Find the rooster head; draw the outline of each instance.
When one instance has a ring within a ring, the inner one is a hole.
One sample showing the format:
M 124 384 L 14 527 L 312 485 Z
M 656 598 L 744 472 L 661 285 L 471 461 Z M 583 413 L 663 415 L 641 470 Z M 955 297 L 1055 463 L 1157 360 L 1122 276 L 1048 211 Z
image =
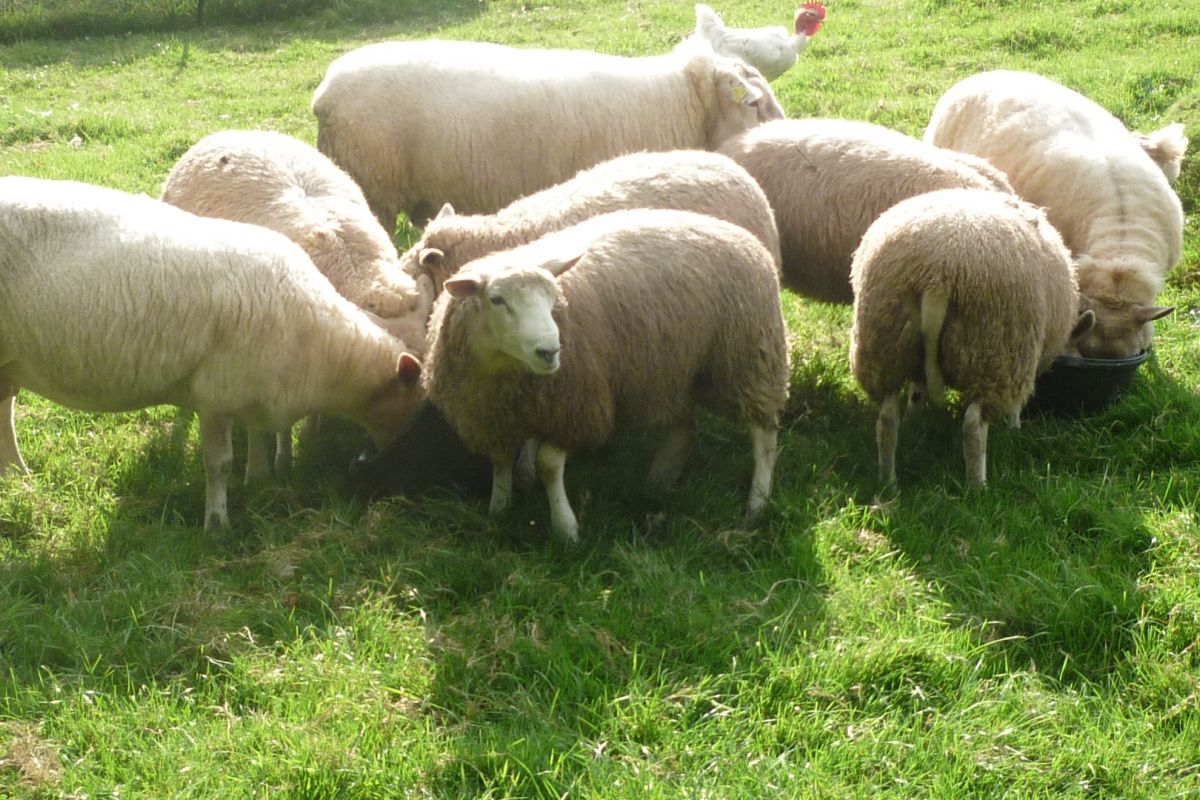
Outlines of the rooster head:
M 804 3 L 804 4 L 796 10 L 794 22 L 794 29 L 796 33 L 803 33 L 807 36 L 813 36 L 818 32 L 826 15 L 826 10 L 821 3 L 817 2 Z

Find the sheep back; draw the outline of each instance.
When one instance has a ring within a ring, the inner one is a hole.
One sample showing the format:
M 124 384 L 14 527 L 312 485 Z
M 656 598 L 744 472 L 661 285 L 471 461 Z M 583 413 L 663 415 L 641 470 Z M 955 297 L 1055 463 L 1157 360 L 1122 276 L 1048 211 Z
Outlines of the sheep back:
M 260 225 L 282 233 L 304 249 L 318 269 L 352 302 L 386 320 L 386 325 L 412 346 L 421 345 L 431 298 L 422 298 L 413 279 L 399 267 L 396 250 L 389 236 L 372 215 L 360 189 L 349 176 L 315 148 L 292 137 L 273 132 L 227 130 L 206 136 L 186 151 L 169 173 L 161 195 L 164 201 L 195 214 Z
M 603 213 L 632 208 L 664 208 L 692 211 L 732 222 L 752 232 L 779 263 L 780 247 L 773 211 L 760 185 L 743 169 L 726 156 L 702 150 L 681 150 L 656 153 L 637 153 L 619 156 L 578 173 L 572 179 L 519 199 L 492 215 L 460 215 L 444 211 L 427 225 L 420 240 L 400 258 L 403 268 L 413 274 L 430 274 L 437 288 L 466 262 L 493 252 L 533 241 L 544 234 L 570 226 Z M 432 247 L 442 254 L 432 272 L 421 264 L 421 254 Z
M 774 263 L 765 248 L 742 227 L 690 212 L 639 209 L 602 215 L 511 250 L 495 253 L 467 264 L 463 271 L 487 275 L 545 262 L 547 255 L 583 250 L 580 260 L 557 279 L 561 299 L 556 314 L 561 336 L 561 367 L 553 374 L 540 377 L 519 369 L 481 373 L 471 350 L 470 331 L 475 299 L 457 299 L 443 293 L 435 307 L 425 379 L 429 393 L 471 449 L 497 457 L 510 457 L 521 442 L 533 436 L 569 451 L 599 446 L 619 427 L 658 427 L 685 419 L 697 403 L 730 417 L 773 429 L 788 395 L 788 355 Z
M 752 68 L 695 46 L 663 55 L 633 58 L 580 51 L 515 48 L 486 43 L 427 40 L 373 44 L 350 52 L 332 62 L 314 95 L 312 109 L 318 120 L 318 147 L 358 181 L 378 218 L 389 226 L 401 210 L 420 226 L 446 201 L 463 213 L 492 213 L 515 199 L 571 177 L 581 169 L 620 154 L 642 150 L 713 149 L 725 137 L 764 120 L 784 116 L 766 81 Z M 748 92 L 759 100 L 744 103 Z
M 10 177 L 0 179 L 0 358 L 4 378 L 63 405 L 84 410 L 123 411 L 163 403 L 228 415 L 269 431 L 285 430 L 300 416 L 319 411 L 354 413 L 392 380 L 403 347 L 339 294 L 299 247 L 279 233 L 258 226 L 196 216 L 151 198 L 76 182 Z
M 1001 70 L 977 74 L 955 84 L 938 100 L 925 133 L 926 142 L 982 156 L 1003 171 L 1020 197 L 1042 208 L 1079 262 L 1080 284 L 1086 295 L 1085 281 L 1096 284 L 1096 291 L 1110 294 L 1101 299 L 1149 305 L 1160 290 L 1171 267 L 1179 260 L 1182 246 L 1182 208 L 1165 171 L 1143 147 L 1143 140 L 1129 131 L 1116 117 L 1087 97 L 1056 82 L 1034 74 Z M 1094 271 L 1120 274 L 1119 281 L 1086 274 Z M 1176 135 L 1174 148 L 1182 157 L 1181 146 Z
M 941 189 L 956 188 L 1010 190 L 1002 174 L 985 162 L 933 147 L 899 132 L 870 123 L 835 119 L 807 119 L 771 121 L 730 138 L 719 150 L 741 165 L 759 182 L 775 212 L 782 252 L 782 279 L 784 286 L 804 295 L 833 302 L 851 302 L 853 297 L 849 281 L 851 257 L 865 231 L 883 211 L 907 197 Z
M 866 393 L 878 404 L 910 381 L 924 383 L 919 311 L 922 296 L 937 294 L 949 298 L 949 310 L 940 337 L 940 365 L 947 385 L 959 389 L 969 401 L 979 401 L 988 420 L 1019 411 L 1033 390 L 1034 380 L 1065 348 L 1077 317 L 1078 300 L 1068 250 L 1040 210 L 1010 195 L 980 190 L 944 190 L 904 200 L 884 213 L 867 231 L 854 257 L 852 275 L 855 297 L 851 352 L 851 369 Z

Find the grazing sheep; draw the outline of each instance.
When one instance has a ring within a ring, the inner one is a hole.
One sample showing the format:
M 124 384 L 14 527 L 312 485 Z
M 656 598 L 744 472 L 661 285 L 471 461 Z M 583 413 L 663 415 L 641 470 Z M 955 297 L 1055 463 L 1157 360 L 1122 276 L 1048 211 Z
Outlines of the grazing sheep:
M 699 404 L 749 425 L 755 468 L 747 507 L 752 517 L 762 509 L 770 493 L 779 418 L 788 392 L 788 354 L 775 265 L 766 249 L 742 227 L 690 212 L 652 209 L 614 212 L 548 235 L 532 243 L 471 262 L 449 280 L 434 309 L 425 378 L 429 395 L 471 449 L 491 457 L 493 466 L 492 512 L 499 512 L 509 504 L 514 457 L 524 441 L 537 439 L 536 468 L 549 496 L 551 529 L 565 540 L 576 541 L 578 524 L 562 486 L 566 453 L 603 444 L 619 426 L 662 426 L 670 431 L 655 457 L 648 482 L 657 489 L 670 486 L 681 471 L 689 442 L 694 405 Z
M 924 386 L 932 397 L 939 397 L 947 384 L 959 390 L 966 405 L 963 446 L 968 484 L 981 487 L 986 483 L 986 440 L 989 421 L 1001 417 L 1019 421 L 1019 412 L 1033 391 L 1035 379 L 1071 341 L 1084 334 L 1095 318 L 1090 310 L 1080 313 L 1069 253 L 1041 210 L 1011 195 L 990 191 L 947 189 L 907 199 L 887 211 L 868 229 L 854 257 L 851 277 L 855 293 L 851 354 L 851 369 L 862 388 L 880 408 L 877 426 L 880 478 L 893 483 L 900 392 L 906 382 Z
M 707 151 L 685 150 L 656 153 L 638 153 L 620 156 L 578 173 L 574 178 L 518 200 L 492 215 L 457 215 L 448 205 L 425 227 L 420 240 L 401 257 L 402 267 L 415 275 L 429 274 L 439 292 L 444 281 L 469 261 L 495 251 L 507 249 L 606 212 L 636 208 L 667 208 L 692 211 L 727 220 L 746 228 L 758 238 L 779 263 L 779 240 L 771 207 L 757 182 L 729 158 Z
M 447 201 L 462 213 L 491 213 L 520 197 L 567 179 L 580 170 L 617 155 L 643 150 L 714 149 L 725 138 L 760 122 L 785 116 L 760 73 L 742 62 L 717 56 L 707 46 L 691 45 L 657 57 L 623 57 L 583 51 L 527 49 L 475 42 L 429 40 L 373 44 L 351 51 L 332 62 L 315 93 L 311 107 L 318 120 L 318 147 L 357 180 L 377 218 L 389 229 L 401 210 L 419 226 Z
M 386 445 L 420 398 L 418 361 L 393 337 L 334 289 L 300 248 L 281 234 L 258 226 L 200 217 L 147 197 L 75 182 L 8 177 L 0 179 L 0 378 L 4 400 L 0 404 L 0 469 L 26 469 L 17 446 L 12 418 L 15 393 L 22 387 L 72 408 L 96 411 L 132 410 L 158 404 L 178 405 L 198 411 L 206 478 L 205 528 L 227 526 L 227 480 L 231 462 L 231 423 L 236 420 L 266 431 L 286 431 L 301 416 L 318 412 L 342 413 L 361 423 L 378 443 Z
M 1186 145 L 1181 128 L 1169 126 L 1142 140 L 1091 99 L 1046 78 L 1026 72 L 995 71 L 977 74 L 956 84 L 937 102 L 924 138 L 928 143 L 982 156 L 1004 172 L 1019 196 L 1044 209 L 1076 260 L 1078 288 L 1096 311 L 1096 327 L 1078 343 L 1081 354 L 1092 357 L 1117 358 L 1133 356 L 1151 346 L 1153 322 L 1174 310 L 1153 305 L 1182 249 L 1182 207 L 1168 180 L 1177 174 Z
M 850 303 L 853 299 L 849 278 L 852 255 L 864 232 L 881 213 L 905 198 L 939 189 L 972 188 L 1011 191 L 1003 175 L 981 159 L 930 146 L 904 134 L 872 123 L 835 119 L 774 120 L 728 139 L 719 151 L 743 166 L 761 185 L 775 213 L 782 249 L 782 285 L 803 295 L 826 301 Z
M 192 146 L 171 169 L 162 192 L 162 200 L 195 214 L 255 224 L 276 230 L 299 244 L 340 293 L 362 308 L 380 318 L 379 323 L 414 349 L 423 347 L 426 323 L 432 304 L 431 287 L 420 286 L 399 267 L 395 245 L 371 213 L 355 181 L 311 145 L 277 132 L 226 130 L 209 135 Z

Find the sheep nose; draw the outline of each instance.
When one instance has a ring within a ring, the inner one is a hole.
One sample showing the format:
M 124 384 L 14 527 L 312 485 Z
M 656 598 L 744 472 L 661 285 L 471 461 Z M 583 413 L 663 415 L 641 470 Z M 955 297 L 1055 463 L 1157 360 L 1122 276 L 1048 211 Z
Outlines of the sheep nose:
M 555 363 L 561 348 L 554 347 L 556 348 L 538 348 L 534 351 L 537 357 L 551 365 Z

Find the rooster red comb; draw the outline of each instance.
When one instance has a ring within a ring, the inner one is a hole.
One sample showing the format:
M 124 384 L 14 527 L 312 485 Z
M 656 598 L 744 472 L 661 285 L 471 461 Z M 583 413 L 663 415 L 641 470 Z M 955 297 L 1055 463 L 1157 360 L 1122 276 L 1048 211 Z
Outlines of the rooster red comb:
M 802 32 L 807 36 L 813 36 L 818 32 L 826 15 L 826 10 L 822 4 L 818 2 L 804 3 L 796 12 L 794 21 L 796 33 Z

